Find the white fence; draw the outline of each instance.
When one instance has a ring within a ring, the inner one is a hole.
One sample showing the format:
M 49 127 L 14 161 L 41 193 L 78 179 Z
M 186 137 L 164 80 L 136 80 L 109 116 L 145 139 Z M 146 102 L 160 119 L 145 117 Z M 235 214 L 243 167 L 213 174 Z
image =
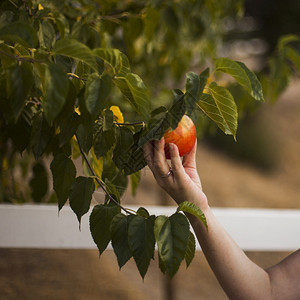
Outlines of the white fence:
M 10 205 L 0 204 L 0 248 L 44 248 L 77 249 L 96 249 L 89 230 L 89 213 L 82 217 L 81 226 L 81 230 L 79 230 L 79 225 L 75 214 L 71 211 L 70 207 L 65 206 L 58 215 L 58 211 L 57 206 L 51 205 Z M 214 208 L 213 212 L 228 232 L 242 248 L 247 251 L 292 251 L 300 248 L 300 210 L 233 208 Z M 154 206 L 147 206 L 146 209 L 152 214 L 158 215 L 162 214 L 166 215 L 170 215 L 176 211 L 176 207 Z M 137 209 L 135 206 L 127 206 L 128 208 Z M 199 244 L 196 249 L 200 250 Z

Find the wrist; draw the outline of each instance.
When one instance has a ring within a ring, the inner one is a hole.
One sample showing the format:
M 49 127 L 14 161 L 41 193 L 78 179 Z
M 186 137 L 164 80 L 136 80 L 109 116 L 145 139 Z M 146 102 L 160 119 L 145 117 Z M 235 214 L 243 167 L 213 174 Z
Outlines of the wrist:
M 203 213 L 208 210 L 210 209 L 206 195 L 201 191 L 201 193 L 197 195 L 197 196 L 190 199 L 188 199 L 188 201 L 194 204 L 198 207 L 200 208 Z
M 177 197 L 173 197 L 173 198 L 177 204 L 178 205 L 186 201 L 192 203 L 202 210 L 201 211 L 205 214 L 205 212 L 210 210 L 207 199 L 204 193 L 202 191 L 200 195 L 199 194 L 195 197 L 185 197 L 183 196 L 179 198 Z

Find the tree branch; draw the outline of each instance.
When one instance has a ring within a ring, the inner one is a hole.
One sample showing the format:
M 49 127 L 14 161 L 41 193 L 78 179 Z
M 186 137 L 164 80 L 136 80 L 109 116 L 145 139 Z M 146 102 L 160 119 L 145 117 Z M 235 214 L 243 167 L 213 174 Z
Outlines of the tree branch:
M 81 154 L 83 157 L 90 171 L 97 182 L 102 189 L 111 201 L 112 201 L 124 211 L 128 214 L 132 214 L 131 212 L 122 206 L 121 206 L 119 202 L 114 199 L 109 193 L 106 188 L 103 182 L 98 178 L 88 160 L 80 144 L 77 134 L 75 132 L 75 136 L 77 140 L 77 141 Z

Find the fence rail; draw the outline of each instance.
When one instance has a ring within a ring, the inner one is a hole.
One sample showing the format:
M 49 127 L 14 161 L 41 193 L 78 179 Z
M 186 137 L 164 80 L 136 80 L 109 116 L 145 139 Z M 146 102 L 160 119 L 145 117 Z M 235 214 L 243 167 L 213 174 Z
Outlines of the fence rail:
M 81 226 L 80 230 L 76 216 L 67 205 L 58 213 L 57 206 L 51 205 L 10 205 L 2 204 L 0 207 L 0 248 L 44 248 L 67 249 L 96 249 L 96 246 L 92 239 L 89 229 L 89 213 L 82 217 Z M 244 250 L 249 251 L 292 251 L 300 248 L 300 210 L 292 209 L 267 209 L 233 208 L 213 208 L 214 214 L 227 231 Z M 176 211 L 176 207 L 164 206 L 147 206 L 146 208 L 151 214 L 160 215 L 170 215 Z M 128 206 L 128 208 L 137 209 L 137 206 Z M 197 244 L 197 250 L 201 250 L 199 244 Z

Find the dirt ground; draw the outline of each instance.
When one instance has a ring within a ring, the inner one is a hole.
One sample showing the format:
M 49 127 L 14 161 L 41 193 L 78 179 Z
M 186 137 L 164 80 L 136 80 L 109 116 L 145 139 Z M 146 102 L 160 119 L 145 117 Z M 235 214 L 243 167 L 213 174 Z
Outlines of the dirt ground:
M 202 253 L 198 252 L 191 266 L 187 270 L 183 264 L 171 283 L 161 274 L 157 265 L 157 257 L 151 264 L 148 272 L 143 283 L 132 260 L 119 271 L 115 256 L 112 251 L 105 251 L 100 260 L 97 250 L 59 250 L 17 249 L 0 249 L 0 300 L 21 299 L 48 299 L 67 300 L 94 299 L 147 300 L 154 299 L 161 300 L 168 299 L 165 292 L 167 286 L 173 288 L 173 299 L 178 300 L 194 299 L 213 300 L 220 300 L 227 299 L 208 266 Z M 267 105 L 263 115 L 265 122 L 271 126 L 276 138 L 274 145 L 280 154 L 277 167 L 269 172 L 262 171 L 246 163 L 238 163 L 206 145 L 200 142 L 197 150 L 198 168 L 204 189 L 209 199 L 210 205 L 216 207 L 300 208 L 300 142 L 299 138 L 300 122 L 300 82 L 294 82 L 275 105 Z M 129 191 L 125 193 L 124 203 L 147 205 L 154 204 L 161 204 L 161 192 L 154 183 L 152 176 L 146 167 L 143 172 L 141 184 L 136 197 L 132 198 Z M 289 253 L 283 252 L 247 252 L 248 256 L 264 268 L 271 266 L 285 257 Z M 166 204 L 172 203 L 169 199 L 165 199 Z

